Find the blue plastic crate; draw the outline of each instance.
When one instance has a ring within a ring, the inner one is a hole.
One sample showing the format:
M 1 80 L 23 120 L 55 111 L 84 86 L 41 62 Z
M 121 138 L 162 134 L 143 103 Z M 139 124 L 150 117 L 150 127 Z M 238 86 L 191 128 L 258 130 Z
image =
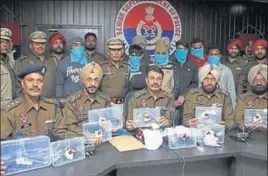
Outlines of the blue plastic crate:
M 133 118 L 134 126 L 135 128 L 146 127 L 150 127 L 153 125 L 151 124 L 157 123 L 157 121 L 160 116 L 160 108 L 140 108 L 138 109 L 133 109 Z
M 222 108 L 220 107 L 196 107 L 195 113 L 195 117 L 200 121 L 197 122 L 203 124 L 207 125 L 215 123 L 219 123 L 222 119 Z
M 72 138 L 54 142 L 51 143 L 51 151 L 52 165 L 56 167 L 59 166 L 85 159 L 85 142 L 84 137 L 74 137 L 76 138 Z
M 111 140 L 112 136 L 112 124 L 110 120 L 106 120 L 108 121 L 94 122 L 84 123 L 83 126 L 83 134 L 87 137 L 89 141 L 93 141 L 97 138 L 101 138 L 103 143 L 104 142 Z
M 245 109 L 244 124 L 246 126 L 254 125 L 256 126 L 263 127 L 267 127 L 267 109 Z
M 179 149 L 196 147 L 197 146 L 197 142 L 196 129 L 194 128 L 188 128 L 181 126 L 175 126 L 177 127 L 167 128 L 168 145 L 170 149 Z M 181 130 L 182 129 L 184 130 Z
M 99 109 L 91 110 L 88 111 L 88 122 L 98 122 L 102 120 L 102 119 L 106 120 L 110 120 L 112 125 L 112 129 L 119 129 L 123 128 L 123 118 L 122 111 L 120 107 L 111 107 L 107 108 L 103 108 Z
M 38 137 L 23 138 L 14 140 L 2 141 L 1 142 L 1 157 L 5 164 L 6 168 L 6 174 L 4 175 L 9 175 L 23 172 L 46 167 L 51 165 L 50 150 L 50 141 L 49 137 L 45 136 L 36 136 Z

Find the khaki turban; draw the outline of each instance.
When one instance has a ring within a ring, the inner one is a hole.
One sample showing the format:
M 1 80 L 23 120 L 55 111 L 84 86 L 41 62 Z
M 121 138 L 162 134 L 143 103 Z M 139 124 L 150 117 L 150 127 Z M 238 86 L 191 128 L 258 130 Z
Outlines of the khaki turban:
M 103 75 L 103 73 L 102 69 L 100 65 L 94 62 L 92 62 L 88 64 L 83 67 L 80 72 L 80 79 L 82 82 L 87 78 L 88 78 L 89 73 L 96 73 L 98 74 L 100 79 L 102 79 Z
M 146 45 L 146 38 L 140 35 L 138 35 L 134 37 L 132 41 L 132 45 L 136 44 L 137 45 L 138 45 L 144 49 L 145 49 Z
M 257 65 L 251 68 L 248 74 L 248 81 L 250 84 L 251 86 L 253 83 L 253 81 L 256 76 L 258 73 L 262 74 L 266 81 L 267 81 L 267 65 L 262 64 L 258 64 L 260 65 Z
M 155 45 L 156 45 L 155 52 L 157 52 L 164 53 L 162 52 L 168 53 L 170 44 L 170 41 L 168 37 L 163 37 L 159 39 L 158 39 Z
M 208 64 L 205 65 L 199 69 L 198 75 L 200 83 L 201 82 L 202 82 L 209 73 L 213 75 L 216 79 L 217 82 L 219 82 L 221 74 L 220 75 L 220 70 L 217 66 Z

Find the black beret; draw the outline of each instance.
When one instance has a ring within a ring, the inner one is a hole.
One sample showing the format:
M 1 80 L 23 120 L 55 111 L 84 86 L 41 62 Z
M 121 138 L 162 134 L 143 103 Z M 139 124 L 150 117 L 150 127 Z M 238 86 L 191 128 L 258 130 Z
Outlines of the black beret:
M 38 73 L 42 75 L 44 75 L 46 71 L 46 69 L 45 65 L 41 64 L 26 64 L 25 66 L 24 64 L 23 70 L 17 74 L 18 77 L 22 79 L 27 75 L 31 73 Z

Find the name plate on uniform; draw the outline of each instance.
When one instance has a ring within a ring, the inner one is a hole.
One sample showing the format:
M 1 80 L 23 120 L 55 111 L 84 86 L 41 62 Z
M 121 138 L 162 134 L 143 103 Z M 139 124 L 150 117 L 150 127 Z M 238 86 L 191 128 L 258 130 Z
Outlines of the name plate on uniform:
M 246 127 L 252 125 L 262 127 L 267 127 L 267 109 L 245 109 L 244 114 L 245 114 L 244 119 L 244 124 Z
M 3 162 L 5 163 L 6 168 L 5 172 L 7 173 L 4 175 L 9 175 L 23 172 L 46 167 L 51 165 L 50 150 L 50 141 L 49 137 L 45 136 L 36 136 L 38 137 L 25 138 L 13 140 L 3 141 L 1 143 L 1 157 Z
M 84 123 L 83 126 L 83 133 L 87 138 L 89 143 L 94 143 L 97 139 L 101 139 L 103 143 L 104 142 L 111 140 L 112 136 L 112 124 L 110 120 L 105 120 L 107 121 L 94 122 Z
M 209 125 L 207 124 L 219 123 L 222 119 L 222 108 L 220 107 L 196 107 L 195 113 L 195 117 L 200 121 L 198 123 L 204 124 Z
M 120 107 L 114 106 L 116 107 L 103 108 L 99 109 L 91 110 L 88 111 L 88 122 L 98 122 L 102 120 L 107 120 L 111 121 L 113 131 L 115 129 L 119 129 L 123 128 L 123 120 L 122 109 Z
M 188 148 L 196 147 L 197 145 L 197 136 L 196 129 L 194 128 L 187 128 L 183 126 L 175 126 L 177 127 L 167 128 L 168 144 L 169 148 L 173 149 Z
M 224 143 L 225 135 L 225 127 L 224 125 L 216 124 L 206 125 L 202 124 L 198 124 L 197 127 L 197 142 L 199 142 L 203 143 L 206 135 L 214 135 L 215 138 L 217 143 L 219 144 L 223 144 Z
M 133 118 L 134 126 L 135 128 L 146 127 L 152 127 L 153 124 L 157 123 L 158 118 L 160 118 L 160 108 L 140 108 L 136 109 L 133 109 Z
M 85 142 L 84 137 L 77 137 L 69 139 L 53 142 L 51 144 L 51 153 L 52 163 L 55 167 L 63 165 L 84 159 L 85 159 Z

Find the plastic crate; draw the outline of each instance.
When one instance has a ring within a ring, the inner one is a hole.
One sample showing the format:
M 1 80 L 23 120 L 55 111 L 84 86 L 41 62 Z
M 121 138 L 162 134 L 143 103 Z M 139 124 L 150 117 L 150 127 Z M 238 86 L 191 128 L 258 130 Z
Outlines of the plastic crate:
M 206 125 L 202 124 L 198 124 L 197 127 L 197 142 L 201 142 L 202 143 L 204 142 L 204 138 L 205 136 L 210 130 L 213 131 L 215 136 L 218 137 L 218 142 L 216 143 L 221 144 L 225 143 L 224 142 L 225 136 L 225 127 L 224 125 L 216 124 Z
M 170 149 L 179 149 L 196 147 L 197 146 L 197 142 L 196 129 L 194 128 L 187 128 L 183 126 L 175 126 L 177 127 L 167 128 L 168 145 Z
M 222 108 L 220 107 L 196 107 L 195 113 L 195 117 L 200 121 L 197 123 L 206 124 L 204 125 L 209 125 L 215 123 L 219 123 L 222 119 Z
M 69 139 L 53 142 L 51 144 L 51 151 L 52 165 L 56 167 L 59 166 L 85 159 L 85 142 L 84 137 L 76 137 L 74 138 Z
M 245 109 L 244 124 L 246 127 L 252 125 L 263 127 L 267 127 L 267 109 Z
M 6 168 L 6 174 L 4 175 L 9 175 L 23 172 L 46 167 L 51 165 L 50 150 L 50 141 L 49 137 L 45 136 L 36 136 L 38 137 L 23 138 L 14 140 L 2 141 L 1 144 L 1 157 L 5 164 Z
M 160 118 L 160 108 L 140 108 L 138 109 L 133 109 L 133 118 L 134 126 L 135 128 L 146 127 L 150 127 L 153 125 L 151 124 L 157 123 L 158 118 Z
M 114 107 L 104 108 L 99 109 L 91 110 L 88 111 L 88 122 L 98 122 L 102 120 L 102 119 L 106 120 L 110 120 L 112 125 L 112 129 L 119 129 L 123 128 L 123 117 L 121 108 L 117 106 Z
M 89 141 L 95 141 L 97 137 L 98 138 L 102 138 L 102 142 L 105 142 L 111 140 L 112 136 L 112 124 L 110 120 L 106 120 L 108 121 L 94 122 L 84 123 L 83 126 L 83 134 L 87 137 Z

